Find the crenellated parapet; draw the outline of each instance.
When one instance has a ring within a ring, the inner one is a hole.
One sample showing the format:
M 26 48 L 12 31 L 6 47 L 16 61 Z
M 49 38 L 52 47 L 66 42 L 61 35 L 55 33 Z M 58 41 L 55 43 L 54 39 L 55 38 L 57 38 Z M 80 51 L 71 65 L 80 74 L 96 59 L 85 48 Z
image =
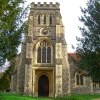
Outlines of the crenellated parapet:
M 36 5 L 33 1 L 30 6 L 32 6 L 30 8 L 32 9 L 30 10 L 35 9 L 59 9 L 59 3 L 57 1 L 54 5 L 51 1 L 48 5 L 47 2 L 44 2 L 42 5 L 41 2 L 38 2 Z

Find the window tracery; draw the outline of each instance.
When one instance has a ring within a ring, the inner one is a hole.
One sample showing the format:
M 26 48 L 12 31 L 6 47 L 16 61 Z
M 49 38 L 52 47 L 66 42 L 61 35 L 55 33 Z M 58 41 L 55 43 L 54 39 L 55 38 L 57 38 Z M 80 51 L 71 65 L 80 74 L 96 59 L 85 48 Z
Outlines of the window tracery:
M 84 78 L 83 74 L 79 71 L 75 73 L 75 77 L 76 85 L 79 86 L 83 86 L 84 84 Z
M 37 55 L 37 63 L 51 63 L 51 52 L 52 48 L 51 50 L 51 44 L 48 42 L 44 40 L 42 41 L 38 44 Z

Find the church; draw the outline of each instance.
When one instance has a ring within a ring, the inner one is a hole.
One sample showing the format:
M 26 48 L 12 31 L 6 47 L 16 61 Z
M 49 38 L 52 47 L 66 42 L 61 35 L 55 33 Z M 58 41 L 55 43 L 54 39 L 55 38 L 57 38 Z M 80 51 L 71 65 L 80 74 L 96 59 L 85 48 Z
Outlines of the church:
M 24 38 L 21 48 L 21 52 L 16 59 L 16 65 L 13 74 L 11 78 L 11 84 L 10 89 L 11 87 L 11 92 L 14 92 L 23 94 L 27 96 L 40 97 L 55 97 L 73 94 L 85 94 L 89 93 L 89 94 L 94 92 L 93 83 L 90 77 L 85 77 L 86 72 L 81 70 L 78 70 L 76 66 L 73 61 L 73 56 L 76 60 L 76 55 L 73 53 L 68 53 L 67 50 L 67 44 L 65 39 L 64 26 L 62 21 L 62 17 L 60 11 L 60 7 L 59 3 L 52 4 L 54 3 L 50 2 L 48 5 L 45 1 L 42 5 L 39 1 L 36 5 L 33 1 L 31 4 L 29 18 L 28 32 L 26 36 Z M 98 86 L 100 90 L 100 85 L 98 82 Z M 94 86 L 96 87 L 95 83 Z

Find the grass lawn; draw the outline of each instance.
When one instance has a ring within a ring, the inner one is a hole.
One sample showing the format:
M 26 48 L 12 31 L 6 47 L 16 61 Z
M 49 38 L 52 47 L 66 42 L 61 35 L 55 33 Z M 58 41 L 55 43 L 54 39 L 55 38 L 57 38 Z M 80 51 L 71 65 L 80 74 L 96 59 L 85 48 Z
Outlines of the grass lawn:
M 77 93 L 76 95 L 66 96 L 62 97 L 66 99 L 63 100 L 95 100 L 96 98 L 100 98 L 100 94 L 93 94 L 95 95 L 89 94 L 80 94 L 78 95 Z
M 10 93 L 0 92 L 0 100 L 94 100 L 96 98 L 100 98 L 100 94 L 90 95 L 77 95 L 65 96 L 61 98 L 35 98 L 31 97 L 23 96 L 19 94 Z
M 55 100 L 52 98 L 36 98 L 24 96 L 19 94 L 9 93 L 0 92 L 0 100 Z

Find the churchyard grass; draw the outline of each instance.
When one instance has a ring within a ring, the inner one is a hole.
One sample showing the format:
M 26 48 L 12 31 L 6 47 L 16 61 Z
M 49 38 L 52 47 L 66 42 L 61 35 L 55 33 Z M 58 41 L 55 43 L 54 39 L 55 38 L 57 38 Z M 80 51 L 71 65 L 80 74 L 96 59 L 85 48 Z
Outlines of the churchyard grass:
M 4 92 L 0 92 L 0 100 L 55 100 L 52 98 L 37 98 L 24 96 L 20 94 L 10 93 Z
M 100 98 L 100 94 L 76 94 L 74 95 L 69 96 L 65 96 L 64 95 L 63 100 L 94 100 L 97 98 Z M 64 98 L 65 98 L 66 99 L 64 99 Z
M 65 96 L 61 98 L 36 98 L 24 96 L 20 95 L 22 94 L 8 93 L 4 92 L 0 92 L 0 100 L 95 100 L 95 98 L 100 98 L 100 94 L 88 95 L 77 95 Z

